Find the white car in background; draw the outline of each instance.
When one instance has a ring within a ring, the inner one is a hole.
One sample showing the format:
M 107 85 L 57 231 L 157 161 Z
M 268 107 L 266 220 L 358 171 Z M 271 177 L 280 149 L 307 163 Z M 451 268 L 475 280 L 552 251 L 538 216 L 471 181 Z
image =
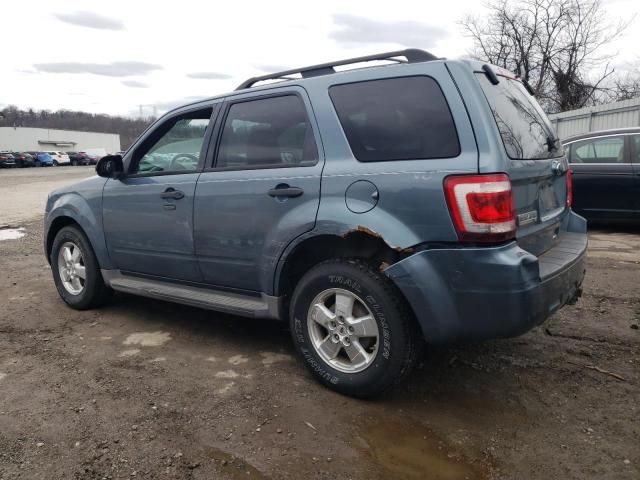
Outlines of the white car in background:
M 67 165 L 71 165 L 71 161 L 69 156 L 66 153 L 57 151 L 48 151 L 45 153 L 47 153 L 52 157 L 54 165 L 55 166 Z

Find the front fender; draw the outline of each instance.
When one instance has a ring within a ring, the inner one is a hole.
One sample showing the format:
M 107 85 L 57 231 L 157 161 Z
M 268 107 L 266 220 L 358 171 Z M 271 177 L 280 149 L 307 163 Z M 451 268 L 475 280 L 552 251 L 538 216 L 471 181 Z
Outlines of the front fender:
M 48 211 L 45 219 L 44 232 L 45 256 L 47 252 L 47 246 L 52 241 L 51 234 L 51 228 L 58 219 L 65 217 L 75 221 L 83 230 L 91 244 L 101 269 L 109 269 L 114 267 L 108 253 L 102 227 L 102 191 L 87 195 L 76 191 L 62 193 L 49 200 Z

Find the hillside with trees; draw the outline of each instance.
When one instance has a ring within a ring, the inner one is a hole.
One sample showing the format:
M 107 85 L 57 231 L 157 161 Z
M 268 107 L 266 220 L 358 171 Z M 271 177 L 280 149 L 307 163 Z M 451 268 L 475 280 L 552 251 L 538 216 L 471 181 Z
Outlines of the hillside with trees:
M 127 149 L 144 129 L 152 122 L 155 118 L 132 118 L 120 116 L 112 116 L 104 114 L 94 114 L 80 111 L 60 110 L 54 112 L 46 110 L 22 110 L 14 106 L 9 106 L 0 110 L 0 127 L 23 127 L 44 128 L 119 134 L 122 148 Z

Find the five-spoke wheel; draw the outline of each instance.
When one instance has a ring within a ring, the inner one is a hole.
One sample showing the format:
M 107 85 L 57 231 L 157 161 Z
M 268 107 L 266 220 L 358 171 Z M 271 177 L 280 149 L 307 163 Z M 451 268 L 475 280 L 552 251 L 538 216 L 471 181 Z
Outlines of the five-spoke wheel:
M 339 371 L 350 373 L 355 373 L 363 370 L 371 364 L 378 350 L 379 340 L 379 330 L 373 315 L 367 306 L 356 294 L 341 288 L 332 288 L 322 292 L 315 297 L 311 304 L 307 319 L 309 332 L 312 340 L 312 344 L 321 357 Z
M 58 254 L 58 270 L 62 284 L 67 291 L 73 295 L 77 295 L 81 294 L 84 288 L 86 280 L 86 269 L 84 264 L 84 260 L 81 249 L 74 243 L 67 241 L 60 248 Z

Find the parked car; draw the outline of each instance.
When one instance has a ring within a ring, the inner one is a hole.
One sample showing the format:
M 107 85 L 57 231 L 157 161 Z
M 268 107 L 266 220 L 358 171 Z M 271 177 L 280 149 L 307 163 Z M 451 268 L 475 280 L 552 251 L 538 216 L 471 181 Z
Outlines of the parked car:
M 47 152 L 38 152 L 36 158 L 36 163 L 40 165 L 41 166 L 54 166 L 54 158 Z
M 71 165 L 71 161 L 69 157 L 66 153 L 57 151 L 48 151 L 45 153 L 47 153 L 52 157 L 53 161 L 53 165 L 56 166 Z
M 82 310 L 100 305 L 115 290 L 251 317 L 287 319 L 300 358 L 319 381 L 338 392 L 363 397 L 379 394 L 405 376 L 416 362 L 421 345 L 521 335 L 579 296 L 585 271 L 586 221 L 571 210 L 571 190 L 565 154 L 546 116 L 520 80 L 507 71 L 475 61 L 443 60 L 421 50 L 412 49 L 313 66 L 250 79 L 232 93 L 174 109 L 155 122 L 123 156 L 104 156 L 96 166 L 97 176 L 50 193 L 46 206 L 44 247 L 60 297 L 71 307 Z M 404 63 L 334 72 L 334 67 L 404 57 Z
M 569 137 L 563 142 L 567 150 L 573 178 L 574 209 L 582 215 L 594 220 L 621 221 L 629 220 L 634 221 L 640 220 L 640 127 L 597 131 Z
M 90 148 L 92 149 L 87 149 L 86 152 L 90 159 L 91 164 L 97 164 L 100 158 L 104 157 L 103 156 L 107 155 L 107 152 L 102 148 Z
M 33 161 L 33 165 L 34 167 L 38 167 L 42 166 L 40 162 L 37 157 L 39 152 L 35 151 L 28 151 L 23 153 L 30 155 L 32 157 Z
M 66 153 L 70 159 L 71 165 L 75 166 L 80 165 L 89 165 L 92 163 L 90 158 L 85 151 L 79 152 L 71 151 Z
M 27 167 L 31 167 L 35 166 L 35 160 L 32 155 L 26 152 L 12 152 L 16 162 L 16 166 L 23 168 Z
M 9 168 L 14 167 L 16 166 L 16 162 L 14 157 L 13 154 L 7 151 L 3 151 L 5 152 L 0 152 L 0 168 Z

